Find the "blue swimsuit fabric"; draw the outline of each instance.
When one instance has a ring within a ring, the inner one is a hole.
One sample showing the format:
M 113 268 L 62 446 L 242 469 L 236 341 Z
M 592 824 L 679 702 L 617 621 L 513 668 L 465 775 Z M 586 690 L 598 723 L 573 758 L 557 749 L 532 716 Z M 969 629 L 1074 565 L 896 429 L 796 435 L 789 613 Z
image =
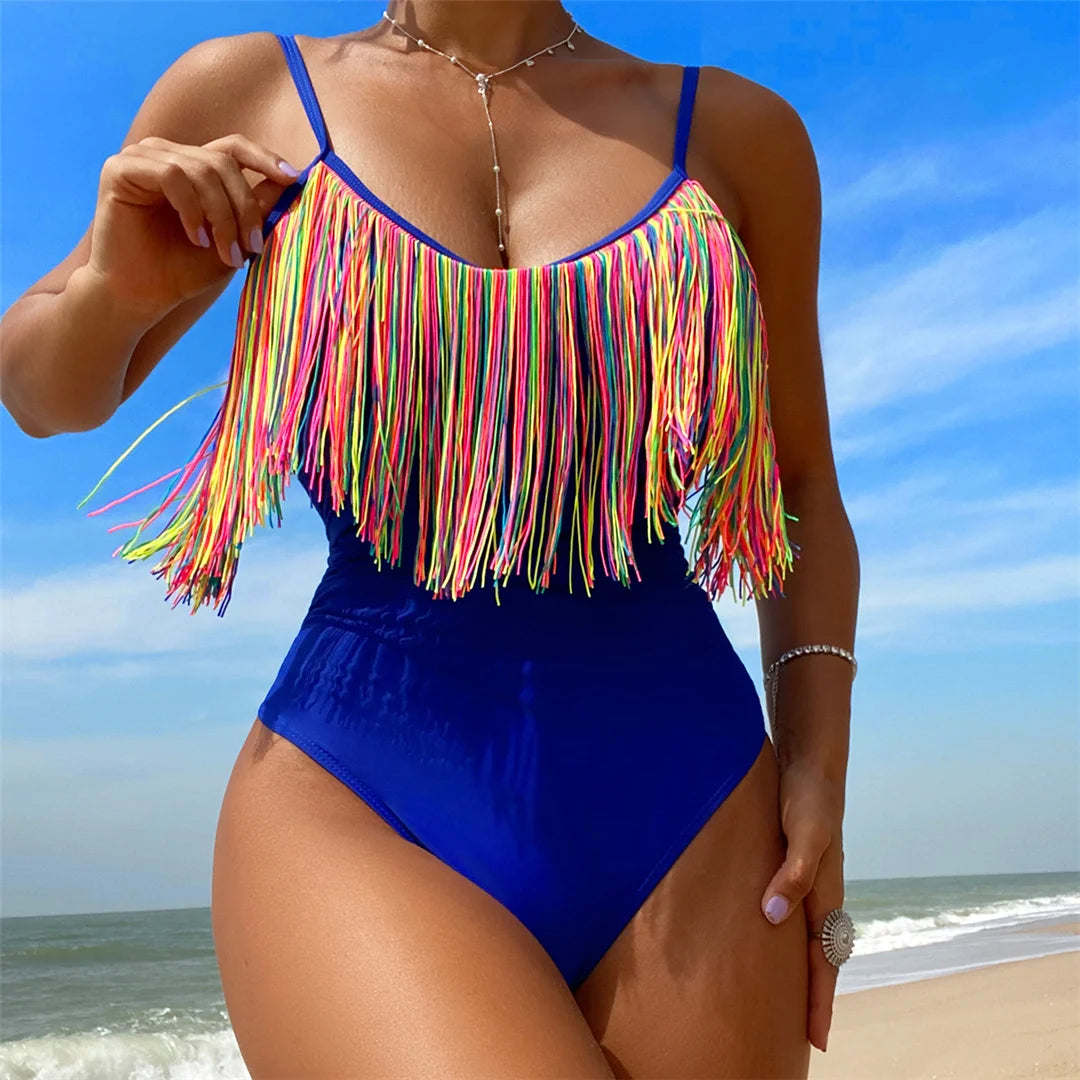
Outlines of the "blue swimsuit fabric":
M 401 566 L 377 565 L 351 514 L 334 514 L 305 475 L 296 474 L 325 525 L 329 546 L 328 564 L 293 643 L 257 713 L 263 724 L 299 747 L 381 815 L 401 836 L 429 851 L 506 906 L 539 940 L 573 991 L 580 986 L 677 857 L 755 762 L 767 735 L 756 687 L 725 633 L 705 592 L 686 577 L 687 564 L 675 525 L 649 542 L 640 512 L 631 535 L 641 577 L 628 587 L 600 573 L 589 596 L 577 570 L 568 589 L 568 545 L 560 540 L 556 573 L 547 592 L 535 592 L 517 575 L 501 588 L 498 606 L 490 582 L 456 599 L 438 598 L 412 582 L 410 557 L 417 534 L 406 529 Z M 404 521 L 417 522 L 415 496 L 409 497 Z

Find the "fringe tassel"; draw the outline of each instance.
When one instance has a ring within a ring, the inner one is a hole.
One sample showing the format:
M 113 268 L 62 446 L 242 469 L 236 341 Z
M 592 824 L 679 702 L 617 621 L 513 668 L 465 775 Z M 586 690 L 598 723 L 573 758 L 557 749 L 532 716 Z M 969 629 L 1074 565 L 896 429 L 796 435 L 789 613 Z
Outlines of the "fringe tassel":
M 660 209 L 617 240 L 573 261 L 508 271 L 472 266 L 424 243 L 364 201 L 322 162 L 270 234 L 263 253 L 248 264 L 224 399 L 203 441 L 187 465 L 148 486 L 180 474 L 163 500 L 116 553 L 131 561 L 164 555 L 155 569 L 176 604 L 228 606 L 242 544 L 259 525 L 279 525 L 289 476 L 301 468 L 337 514 L 348 505 L 378 564 L 399 565 L 406 487 L 417 456 L 420 534 L 412 578 L 435 596 L 457 598 L 492 574 L 495 587 L 523 569 L 534 591 L 548 588 L 561 529 L 568 528 L 588 592 L 596 582 L 595 549 L 603 572 L 627 585 L 636 566 L 630 541 L 639 455 L 644 451 L 649 540 L 696 496 L 687 544 L 691 577 L 714 599 L 730 584 L 741 602 L 778 592 L 799 548 L 788 537 L 780 481 L 768 411 L 766 332 L 751 266 L 739 239 L 700 184 L 686 179 Z M 143 533 L 179 500 L 172 515 L 149 540 Z

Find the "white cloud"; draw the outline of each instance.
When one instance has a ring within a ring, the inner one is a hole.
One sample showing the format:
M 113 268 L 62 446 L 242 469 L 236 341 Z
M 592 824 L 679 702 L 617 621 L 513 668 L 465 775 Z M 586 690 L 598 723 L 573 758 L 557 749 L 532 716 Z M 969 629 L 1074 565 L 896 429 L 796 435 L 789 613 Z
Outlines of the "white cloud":
M 852 278 L 842 306 L 823 321 L 823 350 L 826 365 L 830 417 L 834 423 L 896 401 L 947 390 L 972 371 L 998 363 L 1017 365 L 1040 350 L 1075 341 L 1080 333 L 1080 300 L 1072 273 L 1076 249 L 1076 214 L 1070 210 L 1046 209 L 1009 224 L 930 250 L 919 264 L 893 269 L 886 266 L 862 268 L 858 280 L 878 283 L 868 293 Z
M 1067 523 L 1075 523 L 1080 513 L 1080 483 L 1074 479 L 1058 482 L 1044 482 L 1004 491 L 993 489 L 998 473 L 990 467 L 979 475 L 970 470 L 965 471 L 963 489 L 958 490 L 956 477 L 959 467 L 952 471 L 938 464 L 912 472 L 890 485 L 863 492 L 845 499 L 845 507 L 853 526 L 883 526 L 893 531 L 897 522 L 918 522 L 918 530 L 908 535 L 933 537 L 933 547 L 943 559 L 953 560 L 952 542 L 962 543 L 964 537 L 987 536 L 996 548 L 1007 535 L 1016 535 L 1021 526 L 1028 537 L 1054 532 Z M 976 493 L 975 488 L 989 488 L 989 493 Z M 946 536 L 951 529 L 956 535 Z
M 1077 281 L 1080 259 L 1075 166 L 1077 147 L 1074 104 L 1064 100 L 1022 117 L 994 119 L 944 139 L 934 136 L 900 147 L 891 157 L 866 163 L 842 146 L 824 156 L 824 225 L 843 232 L 843 242 L 826 245 L 821 287 L 823 346 L 836 460 L 887 455 L 955 428 L 1009 416 L 1043 401 L 1077 396 L 1076 363 L 1066 354 L 1047 363 L 1049 349 L 1076 347 L 1080 331 L 1080 292 Z M 887 256 L 866 258 L 867 244 Z M 837 183 L 826 182 L 830 172 L 845 174 Z M 1038 368 L 1027 362 L 1039 354 Z
M 992 486 L 993 474 L 964 478 L 969 492 L 977 480 L 988 480 L 989 493 L 957 494 L 955 480 L 946 468 L 914 472 L 885 487 L 871 489 L 844 500 L 859 547 L 860 581 L 858 639 L 883 646 L 935 650 L 951 635 L 951 647 L 975 651 L 1002 636 L 1001 617 L 1043 606 L 1080 600 L 1080 561 L 1075 550 L 1080 504 L 1080 487 L 1072 480 L 997 491 Z M 715 607 L 729 637 L 737 648 L 756 656 L 759 642 L 756 607 L 721 598 Z
M 888 559 L 872 559 L 867 574 L 872 586 L 864 593 L 859 616 L 881 613 L 913 612 L 930 617 L 942 613 L 992 612 L 1028 605 L 1074 600 L 1080 595 L 1080 565 L 1075 556 L 1061 555 L 1000 563 L 996 565 L 972 567 L 956 566 L 914 574 L 902 564 L 895 568 Z
M 1003 560 L 987 566 L 954 566 L 920 565 L 908 551 L 895 558 L 859 554 L 861 570 L 857 642 L 894 650 L 936 652 L 944 647 L 976 654 L 989 643 L 1031 636 L 1018 628 L 1014 617 L 1019 611 L 1039 605 L 1076 602 L 1080 597 L 1080 563 L 1075 556 L 1050 556 L 1011 562 Z M 759 683 L 759 632 L 755 605 L 740 606 L 734 601 L 720 600 L 715 606 L 726 633 Z M 1045 627 L 1039 638 L 1050 641 L 1060 636 L 1052 627 Z
M 848 414 L 837 425 L 833 438 L 834 457 L 838 463 L 883 459 L 903 453 L 909 455 L 919 446 L 933 440 L 939 448 L 943 442 L 959 443 L 976 438 L 985 433 L 989 424 L 1035 423 L 1048 405 L 1076 399 L 1078 387 L 1076 364 L 1065 357 L 1048 361 L 1044 356 L 1038 364 L 1027 364 L 1021 376 L 1011 365 L 1004 364 L 979 370 L 944 394 L 920 397 L 917 408 L 909 408 L 901 401 L 891 417 L 882 410 L 870 410 L 863 414 Z
M 849 170 L 853 175 L 835 183 L 824 184 L 823 212 L 826 223 L 838 223 L 846 229 L 857 219 L 875 222 L 895 204 L 905 216 L 924 206 L 940 208 L 944 203 L 966 208 L 980 197 L 1026 195 L 1035 189 L 1048 198 L 1075 195 L 1076 153 L 1075 103 L 1067 97 L 1058 104 L 1012 121 L 997 119 L 964 132 L 950 132 L 948 139 L 925 138 L 916 145 L 901 146 L 894 157 L 861 167 L 827 156 L 822 166 Z
M 909 565 L 894 566 L 889 559 L 870 559 L 864 569 L 864 586 L 860 600 L 858 640 L 896 649 L 938 653 L 945 649 L 976 654 L 993 644 L 1018 644 L 1023 641 L 1066 642 L 1075 640 L 1075 627 L 1062 631 L 1057 625 L 1033 614 L 1038 606 L 1064 603 L 1074 606 L 1080 597 L 1080 564 L 1075 556 L 1050 556 L 982 566 L 916 570 Z M 1029 620 L 1019 618 L 1025 609 L 1033 615 Z
M 915 198 L 956 199 L 985 193 L 995 182 L 991 177 L 968 170 L 961 176 L 954 175 L 944 153 L 920 147 L 891 160 L 876 163 L 852 180 L 831 189 L 823 201 L 823 219 L 831 224 L 879 211 L 885 203 L 902 200 L 908 202 Z
M 122 657 L 126 668 L 107 661 L 98 673 L 110 672 L 115 676 L 134 675 L 143 655 L 170 654 L 208 648 L 220 649 L 242 640 L 276 638 L 296 627 L 326 565 L 325 546 L 265 551 L 245 550 L 245 563 L 240 567 L 229 607 L 222 618 L 206 606 L 195 612 L 183 604 L 174 609 L 164 598 L 163 582 L 151 575 L 145 563 L 130 565 L 120 562 L 59 570 L 5 591 L 2 598 L 3 624 L 0 634 L 6 679 L 19 676 L 22 663 L 114 654 Z

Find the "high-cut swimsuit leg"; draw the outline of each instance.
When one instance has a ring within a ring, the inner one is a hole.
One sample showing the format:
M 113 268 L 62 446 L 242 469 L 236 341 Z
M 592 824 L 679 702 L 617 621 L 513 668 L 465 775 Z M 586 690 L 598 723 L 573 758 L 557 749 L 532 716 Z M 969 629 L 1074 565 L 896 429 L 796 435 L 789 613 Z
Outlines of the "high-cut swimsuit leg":
M 687 579 L 687 561 L 674 524 L 649 543 L 640 512 L 633 538 L 641 577 L 630 586 L 602 577 L 591 592 L 555 587 L 539 593 L 512 579 L 495 605 L 486 587 L 448 601 L 414 584 L 409 567 L 377 566 L 351 515 L 333 513 L 328 498 L 302 472 L 297 475 L 326 527 L 329 559 L 301 627 L 257 713 L 262 723 L 301 749 L 361 798 L 401 835 L 463 874 L 512 911 L 545 948 L 571 988 L 577 990 L 694 836 L 752 767 L 766 739 L 763 713 L 753 680 L 732 647 L 703 588 Z M 292 36 L 280 36 L 292 75 L 320 142 L 320 157 L 330 152 L 315 92 Z M 698 69 L 685 68 L 672 167 L 683 170 Z M 415 548 L 417 506 L 409 495 L 405 552 Z

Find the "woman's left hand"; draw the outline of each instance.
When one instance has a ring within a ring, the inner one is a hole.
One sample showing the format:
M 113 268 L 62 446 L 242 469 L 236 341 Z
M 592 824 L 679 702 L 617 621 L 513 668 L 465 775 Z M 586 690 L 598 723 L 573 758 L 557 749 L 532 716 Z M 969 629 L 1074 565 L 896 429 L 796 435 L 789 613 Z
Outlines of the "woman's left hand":
M 762 908 L 767 918 L 780 905 L 768 906 L 773 897 L 781 897 L 787 903 L 778 917 L 769 921 L 781 923 L 801 900 L 804 904 L 808 930 L 820 931 L 827 912 L 843 905 L 844 895 L 842 829 L 844 791 L 818 769 L 795 760 L 782 768 L 779 792 L 781 825 L 787 841 L 787 850 L 784 862 L 770 881 L 762 898 Z M 820 1050 L 825 1051 L 831 1022 L 838 970 L 825 956 L 820 938 L 808 937 L 809 981 L 808 1039 Z

